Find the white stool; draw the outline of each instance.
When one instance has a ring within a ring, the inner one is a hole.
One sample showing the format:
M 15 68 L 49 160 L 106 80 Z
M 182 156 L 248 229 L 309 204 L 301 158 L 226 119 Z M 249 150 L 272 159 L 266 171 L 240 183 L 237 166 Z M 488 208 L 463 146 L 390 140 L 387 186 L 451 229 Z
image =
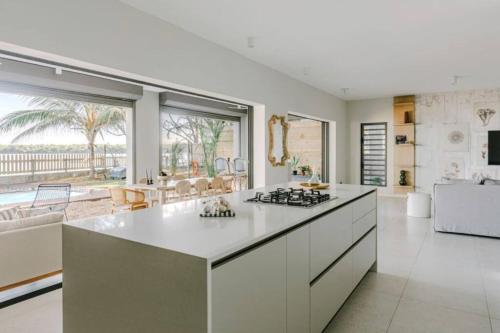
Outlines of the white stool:
M 427 218 L 431 218 L 431 198 L 430 194 L 417 192 L 409 192 L 407 200 L 407 215 L 411 217 Z

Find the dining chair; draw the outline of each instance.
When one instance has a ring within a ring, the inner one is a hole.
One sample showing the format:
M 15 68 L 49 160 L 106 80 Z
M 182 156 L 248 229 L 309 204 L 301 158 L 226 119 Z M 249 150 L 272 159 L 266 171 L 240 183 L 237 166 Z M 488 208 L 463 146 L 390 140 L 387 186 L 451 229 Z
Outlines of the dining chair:
M 214 195 L 218 193 L 219 192 L 222 194 L 226 192 L 225 188 L 224 179 L 222 178 L 223 177 L 217 176 L 213 178 L 211 184 L 211 191 Z
M 175 192 L 180 200 L 182 200 L 184 196 L 185 197 L 191 198 L 191 183 L 187 180 L 179 180 L 175 186 Z
M 215 159 L 214 162 L 215 173 L 218 175 L 224 174 L 229 172 L 229 167 L 228 163 L 226 159 L 222 157 L 219 157 Z
M 148 208 L 148 204 L 145 200 L 145 196 L 144 192 L 129 189 L 119 188 L 109 188 L 109 192 L 111 197 L 112 205 L 112 214 L 118 211 L 131 211 Z M 132 200 L 129 200 L 129 194 L 132 198 Z
M 204 178 L 196 180 L 194 187 L 199 197 L 204 196 L 203 192 L 206 195 L 208 195 L 209 191 L 209 183 L 208 179 Z
M 244 180 L 246 185 L 248 182 L 248 173 L 247 171 L 248 161 L 244 159 L 238 157 L 236 158 L 235 158 L 233 162 L 234 166 L 234 173 L 235 179 L 236 177 L 234 184 L 234 190 L 236 190 L 236 179 L 238 180 L 239 185 L 239 189 L 241 192 L 242 188 L 242 180 Z

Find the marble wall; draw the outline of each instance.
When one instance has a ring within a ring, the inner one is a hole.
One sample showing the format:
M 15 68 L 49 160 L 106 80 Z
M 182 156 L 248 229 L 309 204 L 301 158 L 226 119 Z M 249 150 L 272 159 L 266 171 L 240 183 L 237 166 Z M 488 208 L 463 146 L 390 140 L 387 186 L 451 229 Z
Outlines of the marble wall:
M 416 180 L 417 190 L 432 193 L 433 189 L 433 184 L 444 176 L 470 179 L 476 172 L 492 178 L 500 179 L 500 166 L 487 166 L 487 136 L 488 130 L 500 130 L 500 89 L 491 89 L 489 90 L 476 90 L 417 95 L 416 100 Z

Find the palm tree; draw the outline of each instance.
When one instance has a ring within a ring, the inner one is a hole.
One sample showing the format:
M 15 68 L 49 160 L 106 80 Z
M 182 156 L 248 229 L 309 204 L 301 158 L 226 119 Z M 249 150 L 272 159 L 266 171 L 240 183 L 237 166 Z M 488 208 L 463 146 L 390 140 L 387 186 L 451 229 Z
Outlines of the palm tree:
M 84 135 L 86 139 L 90 157 L 89 159 L 90 175 L 91 179 L 95 177 L 95 141 L 98 135 L 103 135 L 103 131 L 116 128 L 125 122 L 125 112 L 122 108 L 113 106 L 75 101 L 71 101 L 48 97 L 27 97 L 28 105 L 35 109 L 25 110 L 21 110 L 10 113 L 0 119 L 0 133 L 4 133 L 12 131 L 16 129 L 21 130 L 11 142 L 14 143 L 33 135 L 42 133 L 50 130 L 55 131 L 66 131 L 70 130 Z

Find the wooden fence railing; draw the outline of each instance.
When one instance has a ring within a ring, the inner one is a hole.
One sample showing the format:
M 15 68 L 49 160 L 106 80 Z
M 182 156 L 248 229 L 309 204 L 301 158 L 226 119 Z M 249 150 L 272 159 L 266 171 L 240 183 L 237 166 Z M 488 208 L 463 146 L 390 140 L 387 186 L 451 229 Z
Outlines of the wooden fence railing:
M 71 153 L 53 153 L 51 154 L 0 154 L 0 175 L 27 174 L 43 173 L 61 171 L 66 172 L 76 170 L 90 170 L 90 154 L 86 153 L 75 154 Z M 96 169 L 106 169 L 118 166 L 126 166 L 126 154 L 95 154 L 95 160 L 94 164 Z

